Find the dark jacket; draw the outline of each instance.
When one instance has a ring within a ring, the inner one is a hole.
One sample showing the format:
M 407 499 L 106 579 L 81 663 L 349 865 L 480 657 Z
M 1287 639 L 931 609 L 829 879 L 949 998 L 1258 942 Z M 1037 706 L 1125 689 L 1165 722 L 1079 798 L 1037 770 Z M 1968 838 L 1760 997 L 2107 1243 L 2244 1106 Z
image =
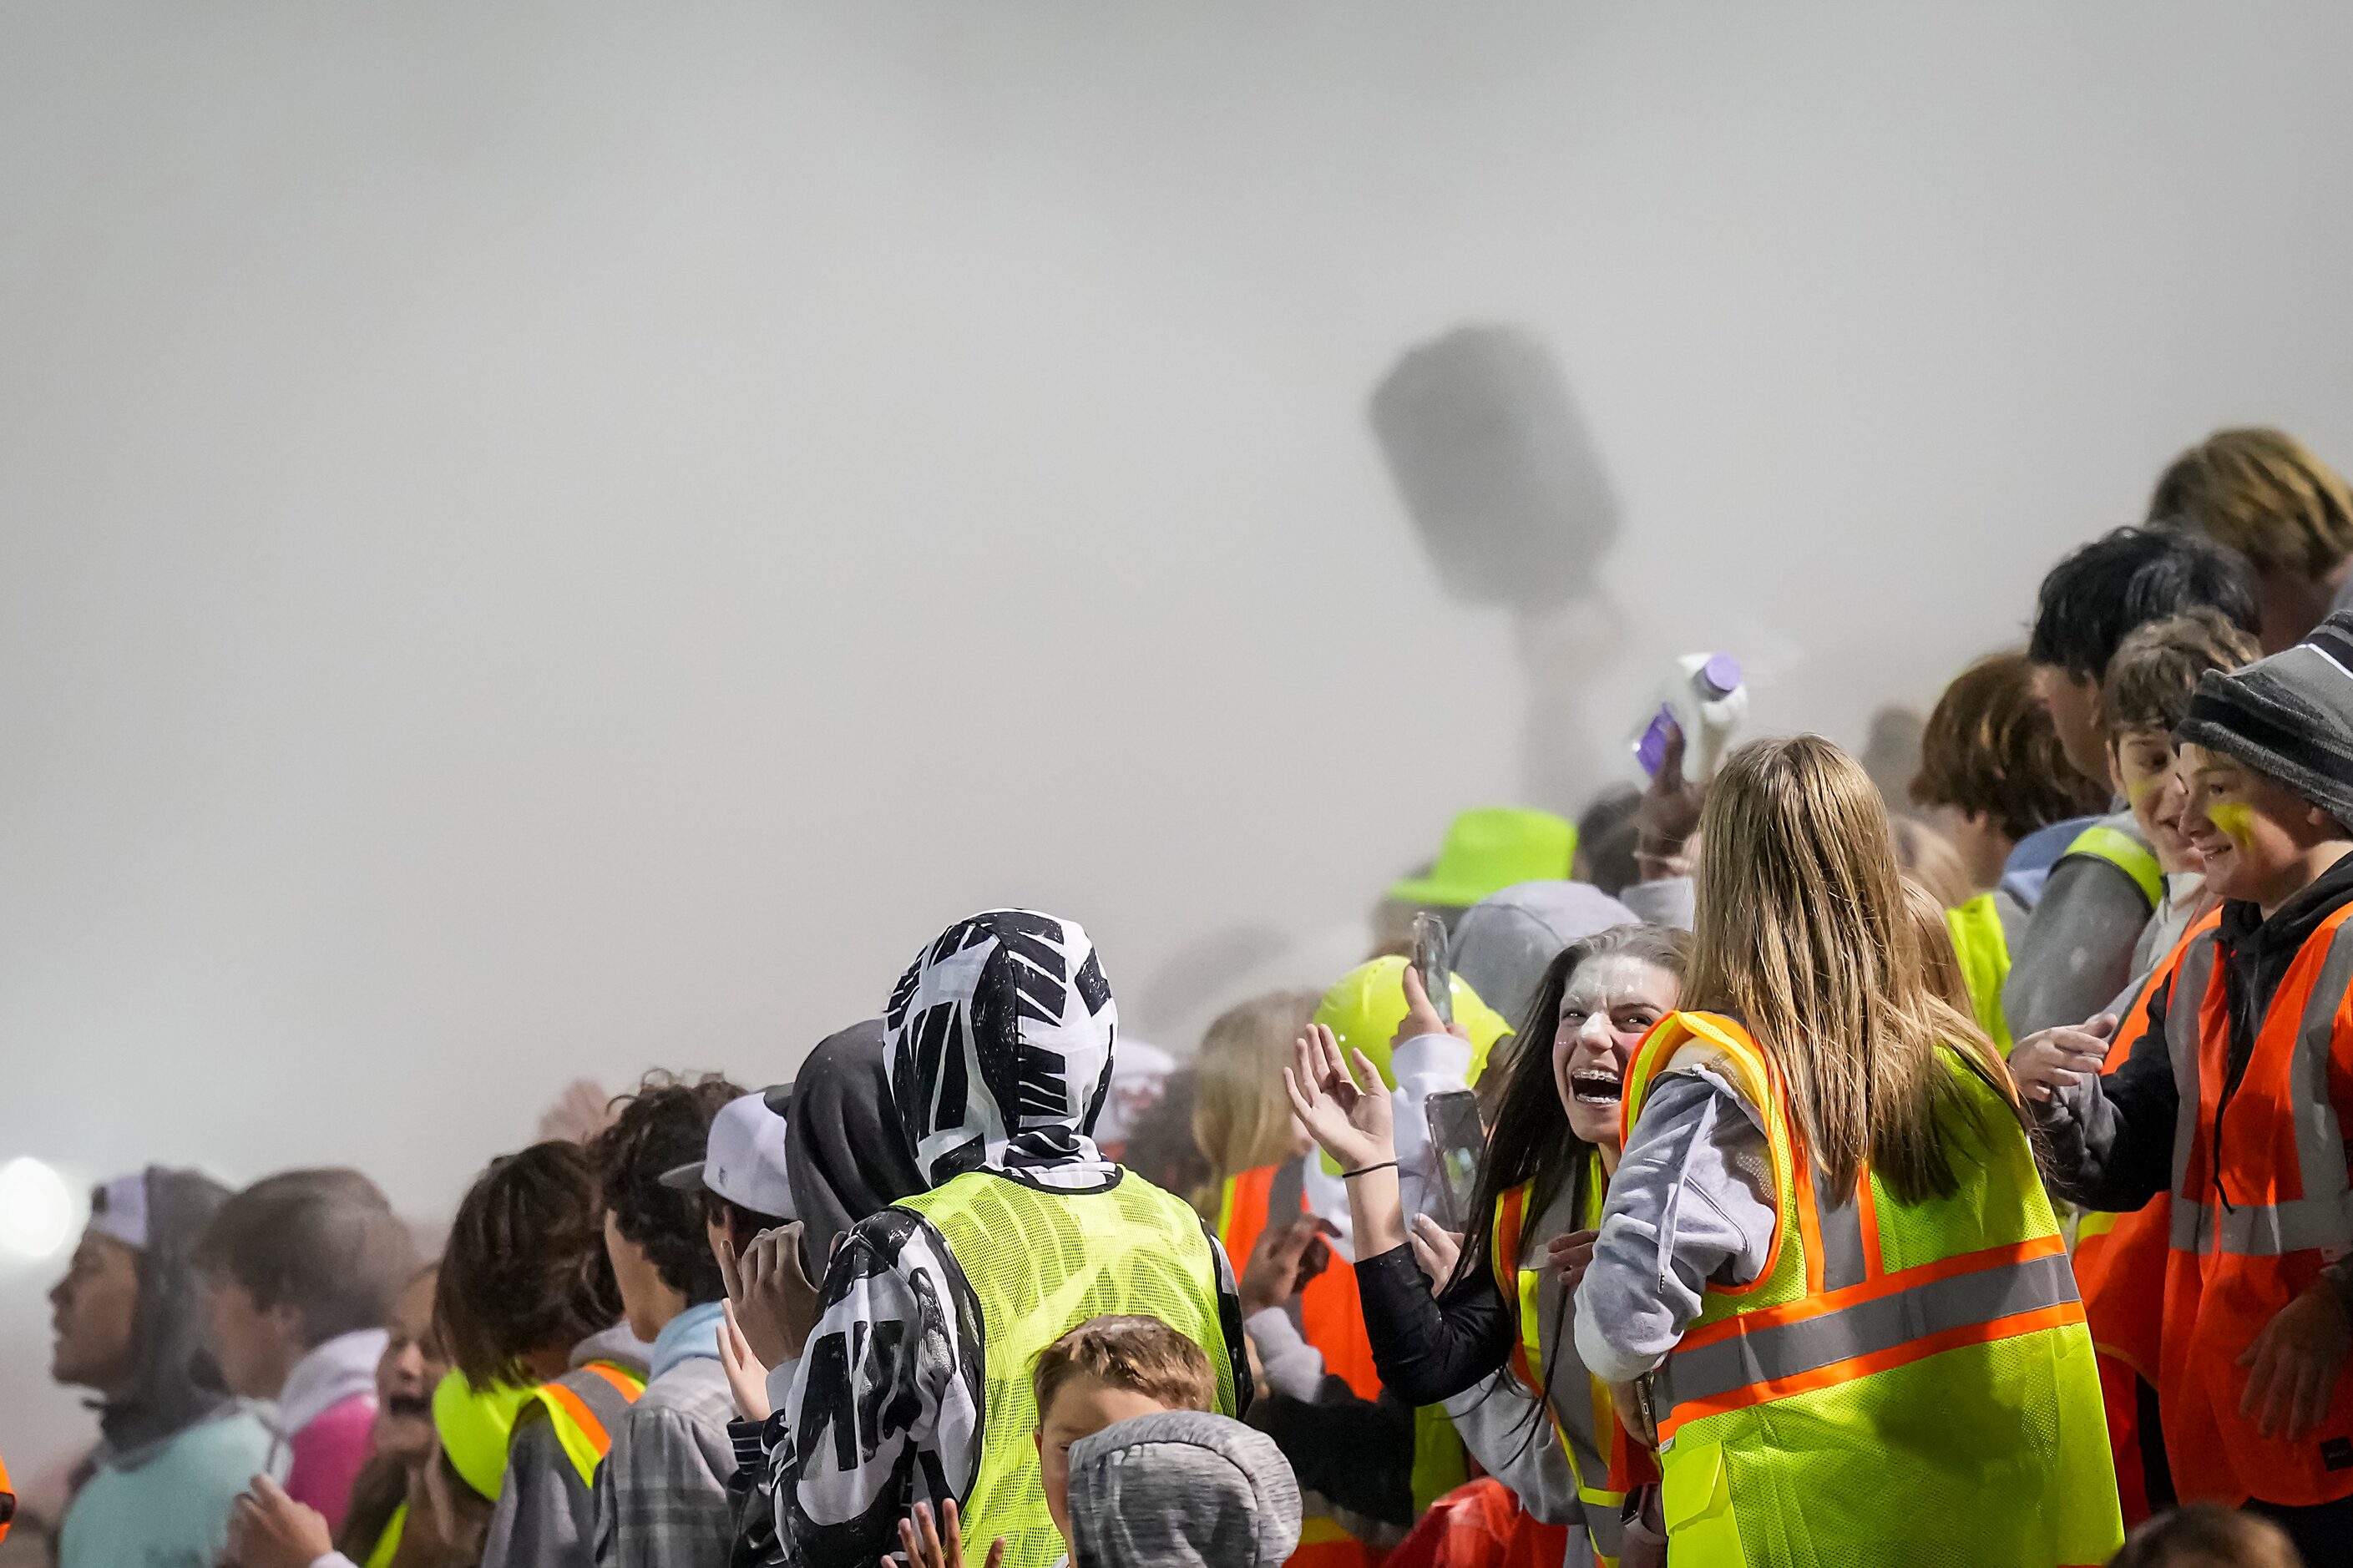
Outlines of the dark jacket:
M 2177 1006 L 2198 1007 L 2201 998 L 2172 995 L 2170 977 L 2148 1000 L 2148 1025 L 2118 1068 L 2031 1106 L 2045 1140 L 2044 1164 L 2052 1186 L 2061 1195 L 2096 1210 L 2128 1213 L 2169 1186 L 2179 1100 L 2166 1037 L 2166 1017 Z M 2281 905 L 2267 921 L 2255 904 L 2235 900 L 2223 904 L 2216 934 L 2218 972 L 2222 976 L 2231 1033 L 2223 1102 L 2237 1089 L 2268 1008 L 2290 965 L 2327 916 L 2353 900 L 2353 856 L 2348 856 Z

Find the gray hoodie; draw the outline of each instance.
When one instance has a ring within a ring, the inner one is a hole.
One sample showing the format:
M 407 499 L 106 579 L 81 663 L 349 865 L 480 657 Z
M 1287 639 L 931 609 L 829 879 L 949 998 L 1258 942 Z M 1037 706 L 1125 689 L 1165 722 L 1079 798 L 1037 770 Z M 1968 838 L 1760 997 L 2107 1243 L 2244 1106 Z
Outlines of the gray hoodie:
M 1471 907 L 1456 923 L 1452 937 L 1455 969 L 1483 1000 L 1517 1029 L 1547 965 L 1567 947 L 1613 926 L 1641 923 L 1636 914 L 1624 904 L 1589 884 L 1562 880 L 1536 880 L 1508 886 Z
M 1270 1437 L 1234 1420 L 1203 1412 L 1169 1410 L 1118 1423 L 1075 1444 L 1070 1458 L 1070 1512 L 1075 1568 L 1279 1568 L 1298 1546 L 1302 1522 L 1301 1496 L 1293 1470 Z

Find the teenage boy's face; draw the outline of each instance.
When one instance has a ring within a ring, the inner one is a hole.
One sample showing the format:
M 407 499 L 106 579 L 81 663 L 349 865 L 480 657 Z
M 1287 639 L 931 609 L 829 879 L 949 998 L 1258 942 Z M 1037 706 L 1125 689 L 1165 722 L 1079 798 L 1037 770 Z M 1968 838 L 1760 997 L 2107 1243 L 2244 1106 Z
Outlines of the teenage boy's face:
M 274 1399 L 281 1390 L 288 1373 L 303 1352 L 291 1310 L 281 1304 L 264 1310 L 248 1289 L 226 1274 L 207 1273 L 204 1284 L 207 1310 L 207 1340 L 229 1392 L 247 1398 Z
M 2184 826 L 2189 840 L 2204 860 L 2207 886 L 2224 898 L 2250 900 L 2269 910 L 2303 887 L 2310 878 L 2310 850 L 2344 834 L 2323 812 L 2272 779 L 2220 752 L 2194 746 L 2181 748 L 2188 784 Z
M 1067 1546 L 1071 1540 L 1069 1507 L 1070 1449 L 1076 1442 L 1118 1422 L 1166 1410 L 1170 1407 L 1151 1396 L 1128 1388 L 1114 1386 L 1081 1372 L 1068 1379 L 1056 1391 L 1049 1408 L 1042 1413 L 1036 1438 L 1039 1451 L 1042 1484 L 1050 1516 Z
M 2116 779 L 2143 833 L 2149 838 L 2162 868 L 2168 872 L 2198 870 L 2200 859 L 2182 827 L 2187 788 L 2176 751 L 2167 731 L 2150 726 L 2122 729 L 2111 741 Z
M 2050 713 L 2069 764 L 2087 777 L 2114 788 L 2109 770 L 2107 739 L 2100 720 L 2098 707 L 2099 683 L 2052 666 L 2035 665 L 2031 668 L 2035 693 Z

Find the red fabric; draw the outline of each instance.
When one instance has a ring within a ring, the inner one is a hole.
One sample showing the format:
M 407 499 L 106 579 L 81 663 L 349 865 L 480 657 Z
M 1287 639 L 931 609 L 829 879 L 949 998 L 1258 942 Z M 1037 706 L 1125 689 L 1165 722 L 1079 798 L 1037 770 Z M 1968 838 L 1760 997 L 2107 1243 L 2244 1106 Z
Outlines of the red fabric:
M 360 1393 L 333 1405 L 290 1437 L 290 1466 L 284 1486 L 290 1497 L 322 1512 L 331 1531 L 341 1530 L 355 1478 L 372 1452 L 371 1433 L 377 1405 L 373 1395 Z
M 1469 1482 L 1439 1499 L 1386 1560 L 1384 1568 L 1557 1568 L 1567 1552 L 1568 1526 L 1542 1524 L 1527 1514 L 1510 1489 L 1490 1476 Z

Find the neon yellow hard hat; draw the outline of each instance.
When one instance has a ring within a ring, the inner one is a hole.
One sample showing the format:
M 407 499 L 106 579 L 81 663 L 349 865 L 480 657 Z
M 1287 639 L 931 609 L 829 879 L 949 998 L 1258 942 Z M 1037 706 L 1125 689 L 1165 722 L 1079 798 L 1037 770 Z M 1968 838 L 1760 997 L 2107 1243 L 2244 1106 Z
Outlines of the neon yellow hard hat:
M 443 1449 L 462 1479 L 477 1492 L 494 1502 L 501 1493 L 511 1434 L 522 1406 L 533 1395 L 530 1387 L 496 1384 L 478 1390 L 462 1373 L 452 1369 L 437 1384 L 432 1400 L 433 1421 Z
M 1350 972 L 1325 993 L 1314 1016 L 1314 1021 L 1333 1029 L 1344 1051 L 1363 1050 L 1392 1089 L 1395 1085 L 1390 1051 L 1397 1029 L 1407 1015 L 1407 1003 L 1403 977 L 1408 960 L 1395 955 L 1376 959 Z M 1468 1081 L 1476 1082 L 1496 1041 L 1511 1032 L 1511 1025 L 1479 997 L 1459 973 L 1451 976 L 1455 1022 L 1468 1032 L 1473 1053 Z

